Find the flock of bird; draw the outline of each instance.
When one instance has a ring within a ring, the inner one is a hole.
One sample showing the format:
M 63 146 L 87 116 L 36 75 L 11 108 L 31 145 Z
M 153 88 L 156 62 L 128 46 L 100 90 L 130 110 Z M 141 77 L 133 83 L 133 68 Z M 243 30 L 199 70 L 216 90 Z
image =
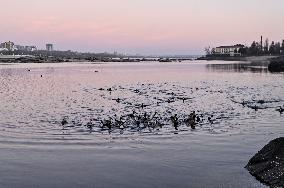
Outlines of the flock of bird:
M 277 102 L 275 101 L 268 101 L 260 100 L 251 102 L 247 101 L 244 101 L 244 100 L 240 103 L 243 107 L 247 107 L 252 109 L 256 111 L 257 111 L 261 109 L 274 108 L 276 107 L 268 107 L 266 106 L 262 107 L 261 105 L 266 104 L 264 103 L 268 103 Z M 283 114 L 284 112 L 284 107 L 280 106 L 279 105 L 276 109 L 276 111 L 277 111 L 281 114 Z M 240 102 L 237 102 L 233 100 L 232 100 L 233 102 L 238 103 Z M 257 105 L 258 103 L 259 105 Z
M 98 128 L 102 131 L 109 131 L 109 133 L 115 130 L 122 130 L 122 131 L 127 129 L 133 131 L 141 131 L 146 129 L 150 131 L 158 130 L 162 128 L 166 125 L 171 124 L 175 130 L 179 130 L 180 126 L 184 125 L 194 130 L 196 126 L 201 125 L 205 122 L 212 124 L 214 123 L 213 119 L 213 115 L 206 118 L 203 114 L 197 115 L 194 111 L 187 116 L 188 117 L 178 116 L 177 114 L 167 117 L 163 117 L 156 112 L 154 114 L 150 114 L 146 112 L 141 114 L 134 111 L 132 113 L 121 116 L 114 115 L 113 117 L 109 116 L 108 118 L 104 119 L 97 119 L 93 118 L 85 125 L 89 130 L 93 130 L 94 127 Z M 60 125 L 65 126 L 69 124 L 67 118 L 63 118 Z
M 200 113 L 196 113 L 195 111 L 189 112 L 187 115 L 183 114 L 179 115 L 173 110 L 171 113 L 157 112 L 158 111 L 150 112 L 144 109 L 148 107 L 153 108 L 153 104 L 147 104 L 141 103 L 139 104 L 135 104 L 133 108 L 131 114 L 126 112 L 121 115 L 116 114 L 110 115 L 106 117 L 101 116 L 97 118 L 91 118 L 84 126 L 91 131 L 95 129 L 102 131 L 107 131 L 110 133 L 117 130 L 123 131 L 125 130 L 138 132 L 140 131 L 147 130 L 151 132 L 155 130 L 159 130 L 165 126 L 168 125 L 172 126 L 175 130 L 179 130 L 183 126 L 190 127 L 193 131 L 197 126 L 201 126 L 207 124 L 211 125 L 215 123 L 216 118 L 212 114 Z M 183 102 L 184 104 L 187 100 L 191 100 L 193 98 L 182 96 L 176 96 L 163 100 L 164 103 L 173 103 L 178 100 Z M 259 107 L 255 105 L 250 107 L 249 102 L 244 101 L 240 103 L 243 107 L 253 108 L 256 112 L 259 108 Z M 108 99 L 118 103 L 130 104 L 124 101 L 127 99 L 118 98 L 120 97 Z M 63 118 L 60 124 L 64 127 L 73 122 L 69 122 L 68 118 Z M 98 91 L 106 91 L 110 93 L 110 94 L 116 90 L 113 88 L 99 88 Z M 280 106 L 280 107 L 276 109 L 281 115 L 284 111 L 284 108 Z M 138 89 L 133 89 L 132 91 L 138 94 L 142 92 Z M 262 100 L 256 103 L 262 104 L 266 102 Z M 174 96 L 174 92 L 169 93 L 169 95 Z M 163 101 L 158 101 L 157 104 L 158 105 Z
M 196 113 L 195 111 L 187 112 L 187 115 L 184 114 L 178 115 L 179 112 L 175 112 L 175 109 L 171 109 L 172 112 L 168 113 L 155 111 L 154 113 L 145 110 L 145 108 L 149 107 L 153 110 L 154 109 L 153 104 L 146 104 L 142 102 L 133 105 L 134 102 L 125 102 L 127 99 L 118 97 L 116 98 L 111 98 L 111 100 L 119 104 L 132 105 L 132 113 L 127 113 L 127 111 L 122 115 L 117 115 L 117 114 L 106 116 L 108 117 L 102 116 L 98 118 L 91 118 L 85 125 L 86 128 L 92 131 L 95 128 L 99 129 L 102 131 L 109 131 L 109 133 L 115 130 L 122 130 L 138 131 L 147 130 L 151 131 L 158 130 L 162 128 L 167 125 L 171 125 L 175 130 L 179 130 L 180 126 L 185 126 L 190 127 L 193 131 L 197 126 L 201 126 L 205 124 L 214 124 L 216 119 L 218 119 L 211 114 L 201 113 Z M 193 99 L 193 98 L 184 96 L 181 94 L 177 95 L 173 92 L 168 92 L 171 90 L 167 90 L 166 94 L 171 97 L 164 98 L 159 96 L 155 97 L 157 106 L 163 103 L 169 104 L 174 103 L 181 100 L 183 104 Z M 258 100 L 260 101 L 247 101 L 237 102 L 233 100 L 231 101 L 239 104 L 243 106 L 257 111 L 261 109 L 270 108 L 262 105 L 270 101 Z M 64 127 L 74 123 L 74 122 L 65 117 L 62 119 L 61 124 Z M 110 94 L 116 90 L 115 88 L 100 88 L 96 90 L 103 92 L 106 91 Z M 132 92 L 139 95 L 143 95 L 141 89 L 131 89 Z M 284 114 L 284 107 L 280 106 L 275 109 L 281 114 Z M 202 88 L 195 87 L 197 88 L 190 88 L 192 92 L 201 90 Z M 174 85 L 172 85 L 171 89 L 174 90 Z M 28 71 L 32 71 L 29 68 Z M 41 74 L 40 77 L 44 77 Z M 145 86 L 143 83 L 141 86 Z M 163 90 L 159 90 L 160 93 Z M 169 110 L 172 107 L 168 107 Z M 219 91 L 218 91 L 220 93 L 224 93 Z

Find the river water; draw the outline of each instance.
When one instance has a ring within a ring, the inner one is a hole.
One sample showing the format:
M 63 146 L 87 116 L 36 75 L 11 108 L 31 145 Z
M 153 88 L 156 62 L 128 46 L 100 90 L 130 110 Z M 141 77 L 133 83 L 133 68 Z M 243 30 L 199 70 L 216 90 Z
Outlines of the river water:
M 0 187 L 145 187 L 266 187 L 253 178 L 244 168 L 250 158 L 270 140 L 284 135 L 284 115 L 275 110 L 284 104 L 284 74 L 271 74 L 263 67 L 255 67 L 237 62 L 212 61 L 212 62 L 191 61 L 180 63 L 102 63 L 92 64 L 88 63 L 50 64 L 0 64 Z M 131 114 L 138 117 L 148 116 L 163 125 L 157 126 L 152 122 L 151 126 L 136 125 L 136 119 L 128 118 Z M 108 129 L 100 123 L 111 118 L 113 122 L 121 117 L 124 122 L 123 126 Z M 201 119 L 194 129 L 184 123 L 193 110 Z M 179 122 L 178 127 L 173 127 L 170 117 L 176 114 Z

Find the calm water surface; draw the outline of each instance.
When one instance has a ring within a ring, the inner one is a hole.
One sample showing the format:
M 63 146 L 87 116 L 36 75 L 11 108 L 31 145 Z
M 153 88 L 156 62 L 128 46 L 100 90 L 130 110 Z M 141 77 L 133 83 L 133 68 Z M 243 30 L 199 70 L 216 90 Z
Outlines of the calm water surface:
M 216 61 L 208 63 L 195 61 L 180 63 L 125 63 L 89 64 L 85 63 L 59 64 L 0 64 L 0 187 L 265 187 L 253 178 L 244 168 L 249 159 L 270 140 L 284 135 L 284 116 L 276 112 L 277 106 L 284 106 L 284 74 L 272 74 L 262 67 L 251 67 L 245 64 Z M 132 122 L 128 122 L 129 126 L 122 130 L 118 129 L 111 131 L 101 129 L 100 121 L 114 116 L 121 117 L 134 112 L 138 114 L 156 114 L 165 125 L 158 129 L 136 129 L 130 126 Z M 168 118 L 176 113 L 181 121 L 194 110 L 205 119 L 193 130 L 182 123 L 176 131 Z M 86 125 L 93 119 L 93 129 L 89 129 Z M 62 118 L 68 121 L 67 125 L 61 126 Z M 145 108 L 140 108 L 140 104 L 146 104 Z M 208 117 L 212 118 L 213 122 L 209 121 Z M 258 110 L 253 110 L 256 105 Z M 106 91 L 110 87 L 112 91 Z M 119 98 L 120 102 L 115 101 Z

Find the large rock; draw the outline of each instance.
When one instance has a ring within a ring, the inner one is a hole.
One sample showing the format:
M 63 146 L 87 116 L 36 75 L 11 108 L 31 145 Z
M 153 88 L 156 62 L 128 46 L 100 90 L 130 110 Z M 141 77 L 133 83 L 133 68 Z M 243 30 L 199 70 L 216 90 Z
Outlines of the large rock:
M 278 58 L 272 59 L 268 67 L 268 70 L 271 72 L 284 72 L 284 57 L 280 57 Z
M 271 187 L 284 187 L 284 137 L 281 137 L 276 139 L 272 141 L 256 154 L 249 162 L 246 167 L 247 170 L 260 181 L 265 184 Z

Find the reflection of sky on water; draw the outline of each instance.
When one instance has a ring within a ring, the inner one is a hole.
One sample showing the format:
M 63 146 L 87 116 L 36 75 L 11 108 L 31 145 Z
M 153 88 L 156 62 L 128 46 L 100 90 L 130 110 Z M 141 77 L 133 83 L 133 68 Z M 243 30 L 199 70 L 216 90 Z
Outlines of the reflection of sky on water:
M 120 182 L 121 187 L 133 187 L 129 185 L 152 185 L 156 187 L 182 187 L 186 185 L 190 187 L 228 187 L 263 187 L 243 168 L 251 156 L 272 138 L 283 136 L 283 116 L 276 111 L 277 106 L 284 105 L 284 77 L 280 74 L 276 74 L 253 72 L 242 65 L 218 65 L 224 62 L 215 62 L 209 65 L 201 62 L 188 62 L 184 63 L 142 63 L 72 64 L 34 64 L 0 65 L 0 148 L 7 148 L 0 153 L 1 173 L 0 185 L 10 185 L 11 177 L 18 177 L 14 187 L 32 187 L 29 185 L 59 185 L 63 178 L 67 187 L 76 187 L 78 182 L 85 187 L 96 184 L 100 187 L 116 187 L 116 182 Z M 90 131 L 85 125 L 91 118 L 102 119 L 112 116 L 130 113 L 134 108 L 137 113 L 146 113 L 153 114 L 156 110 L 166 124 L 162 129 L 153 131 L 145 130 L 141 132 L 128 128 L 122 132 L 116 130 L 110 134 L 106 131 L 99 131 L 99 122 L 95 122 L 94 130 Z M 214 124 L 205 121 L 194 130 L 182 124 L 177 132 L 166 118 L 175 113 L 184 118 L 193 110 L 207 117 L 213 114 Z M 61 122 L 64 116 L 72 123 L 62 128 Z M 147 105 L 143 110 L 136 108 L 136 105 L 143 103 Z M 112 88 L 112 93 L 99 88 Z M 30 173 L 20 173 L 19 167 Z M 251 108 L 255 105 L 259 107 L 258 112 Z M 181 97 L 190 98 L 183 103 Z M 116 98 L 121 98 L 121 103 L 116 103 Z M 168 99 L 175 101 L 168 103 Z M 49 178 L 54 180 L 51 184 Z M 241 105 L 244 100 L 246 105 Z
M 164 129 L 155 132 L 167 134 L 174 130 L 168 117 L 176 113 L 184 120 L 194 109 L 198 113 L 204 115 L 204 123 L 196 128 L 200 133 L 211 132 L 219 133 L 224 132 L 234 132 L 234 129 L 230 130 L 232 126 L 238 122 L 239 118 L 245 119 L 245 122 L 256 116 L 256 121 L 260 121 L 264 117 L 274 116 L 273 110 L 278 106 L 283 104 L 283 87 L 280 83 L 282 76 L 270 74 L 265 69 L 252 67 L 247 64 L 228 64 L 222 63 L 208 64 L 187 62 L 189 63 L 150 63 L 146 64 L 138 63 L 77 64 L 22 64 L 18 66 L 2 66 L 0 73 L 1 88 L 0 92 L 2 108 L 0 110 L 2 114 L 0 121 L 6 128 L 2 133 L 4 140 L 45 138 L 51 142 L 55 142 L 63 135 L 69 139 L 90 139 L 89 130 L 84 126 L 92 119 L 96 119 L 93 134 L 103 134 L 99 129 L 101 125 L 100 121 L 116 115 L 125 116 L 134 110 L 141 114 L 145 112 L 152 114 L 158 112 L 160 119 L 168 126 Z M 65 116 L 73 124 L 63 130 L 60 123 Z M 216 125 L 208 125 L 207 117 L 213 115 Z M 256 105 L 264 110 L 257 115 L 251 108 Z M 258 104 L 258 100 L 270 101 L 270 103 Z M 146 104 L 147 108 L 141 109 L 136 107 L 142 104 Z M 247 102 L 246 109 L 241 105 L 243 101 Z M 131 129 L 126 129 L 123 134 L 131 133 Z M 184 104 L 181 98 L 190 98 Z M 122 102 L 118 103 L 114 99 L 120 98 Z M 105 91 L 108 88 L 112 88 L 112 92 Z M 190 131 L 190 128 L 182 127 L 186 131 Z M 250 73 L 266 73 L 265 75 Z M 279 83 L 274 78 L 280 78 Z M 106 89 L 101 92 L 100 88 Z M 234 127 L 240 129 L 241 127 Z

